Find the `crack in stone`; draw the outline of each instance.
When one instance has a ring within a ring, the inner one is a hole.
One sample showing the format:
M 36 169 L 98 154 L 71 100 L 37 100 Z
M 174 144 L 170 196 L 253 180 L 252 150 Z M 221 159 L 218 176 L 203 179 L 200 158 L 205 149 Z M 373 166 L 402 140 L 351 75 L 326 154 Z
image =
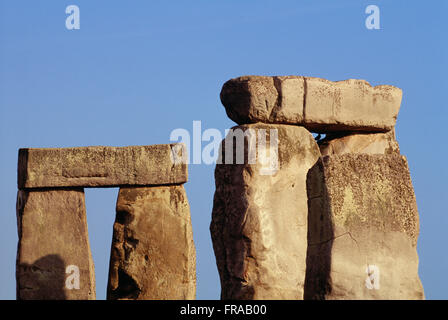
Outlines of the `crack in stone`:
M 281 86 L 282 80 L 275 76 L 273 78 L 274 89 L 275 88 L 277 92 L 277 98 L 276 102 L 271 111 L 269 115 L 269 119 L 270 121 L 274 121 L 274 118 L 278 111 L 279 109 L 280 111 L 283 101 L 283 95 Z
M 323 244 L 334 240 L 341 237 L 345 235 L 349 235 L 352 240 L 357 244 L 359 250 L 359 245 L 357 241 L 352 235 L 349 231 L 348 231 L 344 233 L 334 237 L 320 242 L 314 243 L 310 243 L 309 245 L 311 246 Z
M 305 77 L 303 77 L 304 92 L 303 97 L 303 109 L 302 114 L 303 120 L 306 124 L 306 108 L 307 90 L 308 90 L 307 85 L 307 78 Z

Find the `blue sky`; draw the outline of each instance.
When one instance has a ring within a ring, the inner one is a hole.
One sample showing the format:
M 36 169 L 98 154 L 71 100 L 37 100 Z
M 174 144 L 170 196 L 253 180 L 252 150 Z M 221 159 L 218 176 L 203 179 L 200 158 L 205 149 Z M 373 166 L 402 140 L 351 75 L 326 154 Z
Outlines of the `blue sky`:
M 448 1 L 379 1 L 375 0 L 271 1 L 196 0 L 192 1 L 42 1 L 0 0 L 0 226 L 0 299 L 15 299 L 15 264 L 17 233 L 15 213 L 17 150 L 22 147 L 60 147 L 98 145 L 119 146 L 169 143 L 170 132 L 178 127 L 192 131 L 193 120 L 201 120 L 203 130 L 214 127 L 222 132 L 235 124 L 227 117 L 219 99 L 220 86 L 228 79 L 242 75 L 305 75 L 337 80 L 352 78 L 365 79 L 373 85 L 390 84 L 403 88 L 403 99 L 396 128 L 402 154 L 407 156 L 419 208 L 421 229 L 418 247 L 420 262 L 419 271 L 428 299 L 446 299 L 448 260 L 445 237 L 448 224 L 445 183 L 448 179 L 445 123 L 448 115 L 446 16 Z M 197 251 L 198 299 L 219 299 L 220 287 L 209 232 L 214 188 L 213 165 L 191 164 L 186 189 L 190 201 L 194 235 Z M 110 245 L 118 189 L 85 189 L 90 239 L 95 262 L 98 298 L 105 298 Z M 381 30 L 367 30 L 365 9 L 370 3 L 380 7 Z M 81 30 L 67 30 L 65 8 L 72 4 L 79 5 Z

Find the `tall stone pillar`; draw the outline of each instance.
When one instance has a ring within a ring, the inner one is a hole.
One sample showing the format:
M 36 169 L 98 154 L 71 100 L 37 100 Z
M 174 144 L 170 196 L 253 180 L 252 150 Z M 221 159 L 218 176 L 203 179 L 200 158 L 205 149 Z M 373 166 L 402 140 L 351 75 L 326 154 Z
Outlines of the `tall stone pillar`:
M 307 270 L 307 278 L 305 290 L 305 299 L 424 299 L 424 293 L 418 274 L 418 258 L 416 248 L 419 231 L 419 222 L 416 201 L 410 177 L 406 159 L 397 153 L 389 154 L 348 154 L 325 156 L 309 171 L 307 183 L 309 204 L 309 228 Z
M 142 300 L 195 299 L 196 277 L 196 259 L 188 200 L 183 185 L 142 187 L 127 187 L 121 188 L 118 197 L 116 219 L 114 225 L 109 274 L 108 293 L 108 299 L 135 299 Z
M 94 266 L 90 251 L 87 227 L 84 193 L 82 188 L 70 189 L 19 190 L 17 198 L 17 215 L 19 240 L 16 271 L 17 287 L 17 299 L 27 300 L 32 299 L 68 300 L 73 299 L 95 299 L 95 289 Z
M 305 128 L 288 125 L 251 124 L 233 128 L 222 144 L 222 164 L 218 164 L 215 171 L 216 189 L 213 208 L 212 220 L 210 228 L 221 282 L 221 299 L 302 299 L 306 265 L 307 237 L 307 207 L 306 176 L 308 171 L 316 162 L 320 154 L 318 147 L 311 134 Z M 237 163 L 239 153 L 244 154 L 244 160 Z M 240 137 L 231 145 L 234 136 Z

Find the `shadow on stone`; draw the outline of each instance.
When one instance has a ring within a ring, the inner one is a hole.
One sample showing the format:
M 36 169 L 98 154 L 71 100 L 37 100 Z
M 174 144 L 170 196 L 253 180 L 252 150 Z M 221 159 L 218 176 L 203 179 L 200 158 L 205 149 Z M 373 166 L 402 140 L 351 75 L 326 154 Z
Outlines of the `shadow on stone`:
M 140 295 L 141 291 L 138 285 L 134 279 L 123 270 L 119 269 L 118 272 L 118 285 L 116 289 L 113 289 L 110 283 L 108 285 L 107 300 L 128 299 L 138 299 L 139 295 Z
M 308 215 L 308 245 L 306 263 L 306 269 L 304 295 L 304 300 L 322 300 L 332 290 L 332 286 L 330 274 L 331 268 L 331 255 L 334 238 L 334 231 L 332 225 L 331 216 L 328 205 L 328 191 L 324 179 L 323 158 L 320 158 L 307 174 Z
M 37 260 L 32 264 L 20 264 L 16 270 L 17 288 L 17 300 L 64 300 L 67 298 L 65 292 L 65 263 L 59 255 L 47 255 Z

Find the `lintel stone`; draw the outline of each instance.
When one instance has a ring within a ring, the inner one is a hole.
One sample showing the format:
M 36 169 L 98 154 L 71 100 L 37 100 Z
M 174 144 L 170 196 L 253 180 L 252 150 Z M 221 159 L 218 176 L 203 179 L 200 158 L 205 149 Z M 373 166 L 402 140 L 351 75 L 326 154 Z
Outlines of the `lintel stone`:
M 187 182 L 187 164 L 185 163 L 186 149 L 184 144 L 162 144 L 158 145 L 117 147 L 96 146 L 88 147 L 60 148 L 27 148 L 19 150 L 18 171 L 18 189 L 57 187 L 103 187 L 126 186 L 145 186 L 158 185 L 181 184 Z
M 220 96 L 222 102 L 230 119 L 241 125 L 260 122 L 267 123 L 299 125 L 305 127 L 310 131 L 323 133 L 338 132 L 388 132 L 394 128 L 402 99 L 402 90 L 396 87 L 388 85 L 371 86 L 366 80 L 349 79 L 342 81 L 331 81 L 319 78 L 296 76 L 244 76 L 227 81 L 223 86 Z

